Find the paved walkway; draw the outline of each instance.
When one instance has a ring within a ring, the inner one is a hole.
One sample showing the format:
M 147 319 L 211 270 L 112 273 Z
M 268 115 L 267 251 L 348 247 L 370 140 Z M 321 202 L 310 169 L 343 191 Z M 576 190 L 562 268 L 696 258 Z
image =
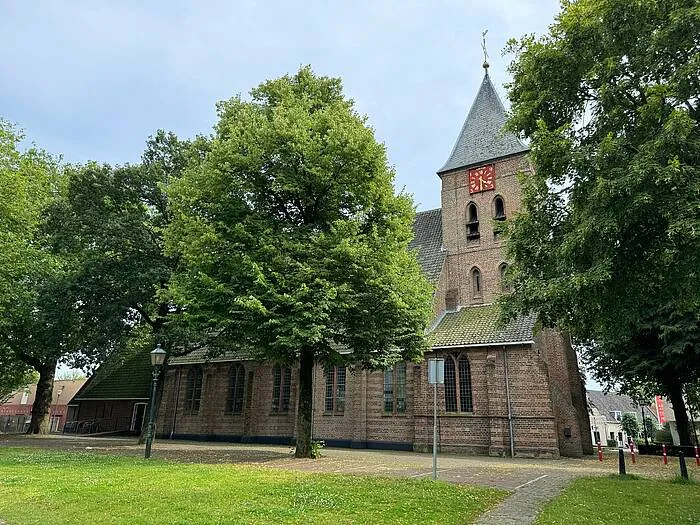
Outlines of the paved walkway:
M 516 459 L 441 454 L 438 459 L 438 478 L 448 482 L 492 487 L 511 491 L 512 495 L 496 507 L 482 516 L 476 523 L 482 525 L 532 524 L 541 506 L 555 497 L 576 477 L 603 475 L 617 473 L 617 454 L 606 455 L 604 463 L 598 463 L 594 457 L 575 459 Z M 432 474 L 432 455 L 411 452 L 338 449 L 324 449 L 322 458 L 315 460 L 301 460 L 293 458 L 291 447 L 224 443 L 172 441 L 159 440 L 154 443 L 152 456 L 173 461 L 197 463 L 239 463 L 254 464 L 262 468 L 277 468 L 316 472 L 420 478 L 430 478 Z M 138 456 L 143 456 L 143 445 L 138 445 L 134 438 L 92 438 L 61 436 L 6 436 L 0 436 L 0 445 L 31 447 Z M 628 473 L 640 474 L 646 477 L 674 477 L 677 469 L 672 466 L 663 468 L 658 457 L 641 457 L 634 466 L 628 463 Z

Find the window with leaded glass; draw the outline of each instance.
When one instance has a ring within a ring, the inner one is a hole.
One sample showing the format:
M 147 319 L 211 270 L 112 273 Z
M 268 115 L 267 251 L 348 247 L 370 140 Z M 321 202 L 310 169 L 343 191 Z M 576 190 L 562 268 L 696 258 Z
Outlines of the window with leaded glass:
M 470 367 L 468 357 L 464 355 L 459 356 L 455 363 L 455 357 L 448 355 L 445 359 L 444 372 L 445 370 L 445 412 L 458 412 L 462 413 L 473 412 L 473 400 Z
M 463 355 L 459 359 L 459 386 L 460 408 L 460 412 L 473 412 L 471 379 L 469 359 Z
M 346 368 L 343 366 L 338 366 L 327 368 L 325 372 L 325 377 L 326 383 L 324 409 L 327 412 L 343 412 L 345 407 L 346 381 Z
M 184 403 L 184 410 L 186 414 L 197 414 L 200 408 L 203 377 L 202 367 L 196 366 L 191 368 L 190 368 L 187 374 L 185 398 Z
M 401 414 L 406 412 L 406 363 L 397 363 L 393 368 L 384 371 L 384 413 Z
M 453 358 L 450 356 L 446 356 L 444 364 L 444 382 L 445 404 L 445 412 L 457 412 L 456 380 L 455 367 Z
M 231 414 L 241 414 L 243 410 L 243 404 L 245 388 L 245 370 L 242 364 L 238 363 L 231 366 L 229 370 L 228 387 L 225 413 Z
M 290 403 L 291 383 L 291 368 L 275 365 L 273 368 L 273 384 L 272 407 L 272 412 L 279 413 L 288 412 Z

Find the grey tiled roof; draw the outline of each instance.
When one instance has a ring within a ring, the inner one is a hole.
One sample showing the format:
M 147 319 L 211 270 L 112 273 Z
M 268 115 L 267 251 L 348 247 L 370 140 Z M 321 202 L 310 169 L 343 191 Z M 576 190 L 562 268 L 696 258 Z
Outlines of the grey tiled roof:
M 418 249 L 417 257 L 423 271 L 427 278 L 431 283 L 435 284 L 439 278 L 445 257 L 445 253 L 442 247 L 442 228 L 441 209 L 436 209 L 417 213 L 414 222 L 414 238 L 409 247 L 411 249 Z
M 528 151 L 529 148 L 525 145 L 512 133 L 504 133 L 502 129 L 506 121 L 505 109 L 487 73 L 476 97 L 467 116 L 459 136 L 448 159 L 438 173 L 483 163 L 490 160 Z
M 500 311 L 499 305 L 494 304 L 480 306 L 464 307 L 455 312 L 446 312 L 432 333 L 432 347 L 456 347 L 474 345 L 527 342 L 532 341 L 535 318 L 531 316 L 521 317 L 509 323 L 504 327 L 500 327 L 498 323 Z
M 591 406 L 597 408 L 601 415 L 606 417 L 609 421 L 611 418 L 610 413 L 618 411 L 622 413 L 629 412 L 637 414 L 638 420 L 641 421 L 641 409 L 633 401 L 629 396 L 612 393 L 606 393 L 596 390 L 587 390 L 588 401 Z M 650 415 L 651 411 L 647 411 L 645 417 L 655 417 L 655 414 Z

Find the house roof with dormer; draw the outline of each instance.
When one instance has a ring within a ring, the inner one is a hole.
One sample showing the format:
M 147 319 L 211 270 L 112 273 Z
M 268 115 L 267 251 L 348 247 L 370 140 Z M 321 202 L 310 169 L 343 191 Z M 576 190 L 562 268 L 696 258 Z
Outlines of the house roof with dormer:
M 438 170 L 438 174 L 458 169 L 485 163 L 489 161 L 525 152 L 530 149 L 514 134 L 503 130 L 506 120 L 506 114 L 505 109 L 486 71 L 478 93 L 471 107 L 455 144 L 449 157 L 443 166 Z

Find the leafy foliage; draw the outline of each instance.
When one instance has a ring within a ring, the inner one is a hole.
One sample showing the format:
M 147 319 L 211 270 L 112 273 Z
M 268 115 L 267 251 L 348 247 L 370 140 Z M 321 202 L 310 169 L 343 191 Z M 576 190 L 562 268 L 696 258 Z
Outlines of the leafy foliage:
M 697 28 L 700 23 L 700 10 L 694 0 L 648 0 L 632 3 L 621 0 L 580 0 L 563 2 L 563 10 L 545 37 L 511 41 L 508 50 L 515 54 L 509 95 L 513 105 L 509 127 L 530 139 L 537 172 L 524 180 L 524 212 L 508 225 L 512 280 L 516 291 L 506 299 L 507 312 L 537 311 L 545 325 L 557 325 L 570 331 L 578 341 L 587 343 L 586 357 L 597 379 L 633 394 L 667 393 L 680 414 L 679 425 L 684 426 L 682 388 L 700 375 L 700 289 L 697 285 L 700 271 L 700 52 Z
M 640 423 L 638 421 L 635 413 L 627 412 L 622 414 L 621 422 L 621 426 L 624 432 L 630 437 L 636 440 L 638 438 L 639 434 Z
M 174 219 L 166 234 L 169 253 L 182 259 L 183 267 L 173 281 L 172 292 L 175 303 L 187 305 L 184 315 L 187 322 L 217 334 L 218 348 L 234 348 L 270 360 L 301 363 L 300 433 L 306 456 L 310 445 L 310 372 L 314 361 L 326 363 L 349 362 L 380 369 L 402 358 L 415 359 L 426 349 L 423 333 L 430 315 L 430 288 L 408 246 L 412 233 L 413 208 L 408 196 L 393 194 L 393 172 L 388 168 L 385 150 L 342 93 L 340 79 L 317 77 L 306 67 L 295 75 L 265 82 L 251 92 L 251 102 L 235 97 L 218 105 L 219 119 L 210 150 L 202 162 L 171 185 Z M 348 348 L 352 353 L 339 353 L 340 348 Z

